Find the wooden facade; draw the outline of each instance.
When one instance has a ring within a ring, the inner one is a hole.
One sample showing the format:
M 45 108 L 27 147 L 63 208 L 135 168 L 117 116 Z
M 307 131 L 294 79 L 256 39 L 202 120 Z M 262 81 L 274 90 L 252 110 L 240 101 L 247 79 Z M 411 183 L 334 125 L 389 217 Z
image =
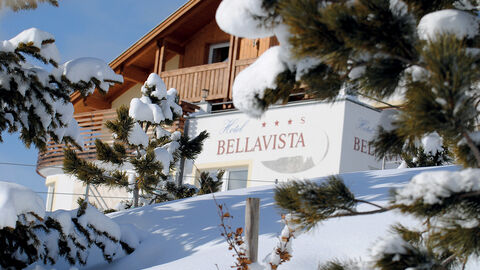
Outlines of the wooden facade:
M 112 108 L 112 102 L 136 85 L 144 82 L 150 73 L 157 73 L 163 78 L 169 88 L 176 88 L 181 99 L 190 102 L 201 102 L 201 89 L 209 89 L 209 95 L 206 101 L 215 102 L 231 101 L 231 88 L 236 75 L 269 48 L 278 44 L 275 37 L 264 38 L 255 40 L 235 37 L 223 32 L 215 22 L 215 11 L 222 0 L 190 0 L 172 15 L 111 62 L 110 66 L 118 73 L 123 75 L 125 82 L 110 89 L 109 93 L 103 96 L 97 93 L 85 99 L 73 95 L 74 110 L 78 113 Z M 209 64 L 208 60 L 211 46 L 218 44 L 228 44 L 228 59 L 222 62 Z
M 209 93 L 206 100 L 212 102 L 227 102 L 232 100 L 232 87 L 234 79 L 238 73 L 252 63 L 264 52 L 269 48 L 278 44 L 275 36 L 256 40 L 235 37 L 223 32 L 215 22 L 215 11 L 222 0 L 189 0 L 188 2 L 110 63 L 113 70 L 124 77 L 124 84 L 113 86 L 105 96 L 97 92 L 86 98 L 82 98 L 78 93 L 74 93 L 71 98 L 75 109 L 75 117 L 79 123 L 82 130 L 82 135 L 87 136 L 86 150 L 80 155 L 91 160 L 95 158 L 93 141 L 98 138 L 104 140 L 111 137 L 103 126 L 105 121 L 111 119 L 115 116 L 115 109 L 111 104 L 129 91 L 139 91 L 138 85 L 144 83 L 150 73 L 157 73 L 163 78 L 168 88 L 177 88 L 184 111 L 191 111 L 193 107 L 192 103 L 201 101 L 201 89 L 208 89 Z M 62 166 L 64 145 L 51 143 L 45 152 L 40 153 L 37 165 L 37 170 L 51 166 Z M 228 44 L 228 57 L 225 61 L 208 64 L 210 47 L 216 44 Z

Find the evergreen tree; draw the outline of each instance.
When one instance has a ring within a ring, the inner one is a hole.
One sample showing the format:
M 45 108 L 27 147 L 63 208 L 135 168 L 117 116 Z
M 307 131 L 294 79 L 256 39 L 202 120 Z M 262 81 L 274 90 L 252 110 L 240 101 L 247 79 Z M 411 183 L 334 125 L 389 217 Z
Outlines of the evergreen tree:
M 43 149 L 49 140 L 72 142 L 77 145 L 82 144 L 77 123 L 73 117 L 73 106 L 70 102 L 70 96 L 74 91 L 78 91 L 85 96 L 91 93 L 96 87 L 102 94 L 106 92 L 111 84 L 123 82 L 122 76 L 115 74 L 108 65 L 101 60 L 90 58 L 82 58 L 59 64 L 60 59 L 53 35 L 34 28 L 24 31 L 12 39 L 3 41 L 0 46 L 0 141 L 3 132 L 20 132 L 20 137 L 27 147 L 33 144 L 39 149 Z M 31 59 L 36 59 L 44 64 L 45 68 L 34 66 Z
M 81 147 L 82 141 L 77 123 L 73 117 L 73 106 L 70 102 L 70 94 L 78 90 L 83 97 L 97 89 L 102 93 L 106 92 L 111 84 L 124 82 L 122 76 L 118 75 L 102 60 L 90 58 L 81 58 L 60 64 L 60 56 L 52 34 L 31 27 L 9 40 L 0 41 L 0 142 L 4 132 L 20 132 L 20 138 L 27 147 L 33 145 L 42 150 L 49 140 L 62 141 Z M 95 245 L 100 249 L 105 259 L 109 262 L 120 254 L 121 248 L 127 253 L 133 252 L 136 243 L 122 242 L 121 229 L 114 222 L 85 203 L 78 209 L 70 212 L 59 211 L 45 215 L 44 201 L 34 193 L 15 184 L 0 182 L 2 192 L 0 236 L 0 269 L 22 269 L 35 262 L 54 264 L 59 257 L 64 257 L 69 264 L 85 264 L 91 247 Z M 47 2 L 56 6 L 57 0 L 8 0 L 0 2 L 0 9 L 8 7 L 14 10 L 36 8 L 38 2 Z M 43 63 L 43 67 L 35 66 L 38 62 Z
M 195 159 L 202 149 L 203 141 L 209 136 L 204 130 L 196 137 L 191 139 L 177 131 L 171 133 L 167 130 L 182 113 L 182 109 L 177 103 L 177 92 L 173 88 L 167 91 L 163 80 L 156 74 L 151 73 L 142 88 L 142 97 L 131 99 L 130 108 L 122 106 L 117 111 L 117 119 L 113 121 L 107 121 L 105 125 L 112 133 L 114 138 L 114 144 L 110 145 L 97 139 L 95 143 L 98 163 L 80 159 L 74 149 L 65 150 L 64 169 L 66 173 L 74 175 L 80 180 L 87 184 L 117 187 L 124 187 L 133 192 L 134 196 L 133 207 L 139 206 L 139 192 L 143 192 L 142 197 L 150 203 L 183 198 L 192 196 L 197 192 L 196 188 L 186 185 L 177 185 L 173 180 L 171 172 L 176 169 L 177 162 L 180 158 Z
M 0 228 L 0 266 L 4 269 L 22 269 L 33 263 L 55 264 L 61 256 L 71 265 L 85 265 L 92 246 L 96 246 L 100 249 L 105 260 L 109 263 L 120 254 L 122 249 L 126 254 L 132 253 L 135 247 L 122 240 L 120 228 L 114 222 L 87 203 L 83 203 L 78 209 L 71 211 L 57 211 L 43 218 L 34 213 L 20 214 L 14 228 L 8 227 Z
M 223 184 L 222 178 L 225 172 L 226 171 L 220 170 L 215 174 L 208 172 L 201 172 L 199 180 L 199 185 L 200 187 L 198 193 L 199 195 L 213 193 L 220 191 Z
M 480 153 L 472 134 L 476 129 L 478 110 L 476 106 L 479 100 L 478 89 L 478 66 L 479 56 L 476 52 L 479 46 L 478 19 L 475 14 L 478 10 L 477 1 L 405 1 L 367 0 L 353 1 L 293 0 L 258 0 L 248 4 L 229 4 L 224 0 L 217 11 L 217 21 L 222 29 L 232 34 L 252 38 L 264 36 L 268 34 L 276 35 L 280 42 L 278 47 L 271 48 L 252 65 L 239 75 L 234 84 L 233 94 L 235 105 L 247 113 L 258 116 L 270 105 L 285 99 L 299 87 L 305 87 L 314 97 L 327 100 L 334 100 L 341 94 L 347 92 L 382 100 L 396 94 L 404 94 L 404 105 L 396 121 L 396 128 L 387 134 L 379 133 L 379 137 L 387 137 L 393 140 L 375 142 L 378 157 L 382 158 L 392 149 L 402 149 L 406 142 L 414 142 L 435 131 L 442 137 L 446 147 L 456 153 L 458 159 L 466 163 L 469 158 L 459 148 L 459 143 L 462 139 L 479 166 Z M 244 11 L 245 20 L 253 22 L 239 26 L 230 22 L 230 17 Z M 274 63 L 273 59 L 278 66 L 272 72 L 262 72 L 263 64 Z M 254 74 L 261 74 L 258 86 L 249 82 Z M 447 23 L 449 19 L 457 18 L 459 23 Z
M 441 137 L 445 146 L 455 154 L 455 159 L 467 167 L 480 168 L 480 133 L 478 129 L 479 105 L 480 20 L 477 15 L 480 8 L 480 2 L 473 0 L 405 1 L 385 0 L 332 1 L 316 0 L 277 0 L 239 1 L 223 1 L 217 13 L 217 21 L 222 29 L 234 35 L 255 38 L 275 34 L 280 42 L 280 46 L 269 50 L 252 65 L 239 74 L 234 84 L 234 102 L 237 107 L 257 117 L 270 105 L 284 99 L 298 87 L 306 87 L 317 99 L 334 100 L 344 92 L 383 100 L 395 94 L 403 94 L 404 103 L 390 130 L 380 128 L 375 143 L 378 158 L 405 151 L 411 156 L 416 155 L 417 142 L 435 132 Z M 394 191 L 390 203 L 385 205 L 359 200 L 338 177 L 331 177 L 322 183 L 302 182 L 291 182 L 280 185 L 275 192 L 275 199 L 279 207 L 291 213 L 294 222 L 306 230 L 327 219 L 348 216 L 375 214 L 397 209 L 423 220 L 424 226 L 415 231 L 396 226 L 396 238 L 380 241 L 376 250 L 374 267 L 381 269 L 451 269 L 459 264 L 465 265 L 469 257 L 480 254 L 479 214 L 480 169 L 465 169 L 459 172 L 442 172 L 424 173 L 414 177 L 407 186 Z M 323 265 L 321 269 L 356 269 L 343 263 L 333 262 Z M 363 203 L 372 206 L 373 210 L 359 212 L 355 206 Z M 232 24 L 228 17 L 243 17 L 245 24 Z M 276 63 L 269 73 L 259 69 L 270 63 Z M 436 162 L 425 157 L 421 163 Z M 257 80 L 252 74 L 264 74 Z M 259 84 L 248 82 L 249 77 Z
M 402 138 L 394 129 L 387 131 L 393 125 L 389 124 L 387 128 L 379 127 L 377 137 L 372 143 L 376 150 L 378 156 L 385 158 L 393 156 L 399 157 L 403 160 L 400 167 L 406 167 L 411 168 L 418 167 L 439 166 L 447 164 L 452 161 L 451 154 L 447 147 L 443 142 L 443 140 L 436 132 L 427 134 L 420 140 L 410 141 L 406 138 Z
M 0 8 L 8 7 L 14 11 L 29 9 L 36 9 L 38 5 L 38 3 L 41 3 L 46 2 L 54 6 L 58 6 L 58 1 L 56 0 L 2 0 L 4 1 L 0 1 Z

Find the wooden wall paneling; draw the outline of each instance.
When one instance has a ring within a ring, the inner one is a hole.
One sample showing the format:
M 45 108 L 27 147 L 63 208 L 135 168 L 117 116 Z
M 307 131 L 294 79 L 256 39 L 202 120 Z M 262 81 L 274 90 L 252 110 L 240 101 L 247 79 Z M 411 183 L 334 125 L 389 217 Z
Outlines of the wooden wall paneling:
M 183 67 L 189 67 L 206 64 L 207 63 L 208 55 L 209 45 L 219 43 L 228 42 L 230 36 L 221 30 L 216 23 L 217 22 L 213 19 L 207 24 L 199 31 L 188 40 L 185 44 L 185 55 L 184 60 Z
M 253 39 L 241 38 L 240 45 L 240 51 L 238 60 L 239 59 L 245 59 L 256 58 L 258 53 L 257 46 L 254 47 L 253 44 L 254 44 L 254 40 Z
M 264 53 L 264 52 L 270 48 L 270 37 L 265 38 L 259 39 L 258 50 L 258 55 L 257 57 Z

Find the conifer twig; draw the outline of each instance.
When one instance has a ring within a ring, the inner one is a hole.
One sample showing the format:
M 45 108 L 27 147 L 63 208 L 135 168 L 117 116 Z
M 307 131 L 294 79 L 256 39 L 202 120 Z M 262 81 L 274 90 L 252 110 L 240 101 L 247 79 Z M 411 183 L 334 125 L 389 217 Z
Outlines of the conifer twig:
M 467 132 L 463 132 L 463 136 L 466 140 L 467 144 L 472 151 L 474 155 L 477 162 L 477 167 L 480 167 L 480 151 L 475 144 L 470 136 Z
M 340 217 L 353 216 L 368 215 L 372 214 L 376 214 L 380 213 L 387 212 L 393 209 L 394 208 L 387 208 L 375 210 L 362 212 L 356 212 L 356 211 L 349 213 L 342 213 L 329 216 L 327 219 Z
M 364 200 L 355 199 L 355 202 L 358 203 L 363 203 L 371 205 L 376 207 L 380 209 L 388 209 L 380 205 Z
M 444 267 L 455 259 L 458 256 L 455 254 L 453 254 L 451 255 L 441 262 L 441 266 Z

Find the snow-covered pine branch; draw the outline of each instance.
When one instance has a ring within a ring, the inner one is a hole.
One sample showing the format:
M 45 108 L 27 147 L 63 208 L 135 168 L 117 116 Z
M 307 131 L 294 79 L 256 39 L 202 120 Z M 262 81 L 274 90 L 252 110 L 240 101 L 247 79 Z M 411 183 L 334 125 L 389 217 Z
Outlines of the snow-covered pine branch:
M 60 56 L 53 35 L 35 28 L 31 28 L 22 32 L 10 40 L 0 41 L 0 136 L 5 131 L 11 132 L 20 131 L 20 137 L 28 147 L 32 144 L 39 148 L 44 148 L 49 139 L 59 141 L 66 140 L 82 146 L 83 142 L 79 134 L 78 124 L 73 117 L 73 106 L 70 102 L 70 96 L 74 91 L 78 91 L 83 95 L 91 94 L 96 88 L 103 92 L 107 91 L 112 84 L 124 82 L 122 76 L 118 75 L 102 60 L 91 58 L 81 58 L 60 64 Z M 31 59 L 35 59 L 43 63 L 42 67 L 34 65 Z
M 300 85 L 320 99 L 333 100 L 345 94 L 358 94 L 381 102 L 396 95 L 403 104 L 390 127 L 381 127 L 377 138 L 379 155 L 410 153 L 423 155 L 424 161 L 412 159 L 412 163 L 444 162 L 449 157 L 441 155 L 448 150 L 455 154 L 454 158 L 467 167 L 480 167 L 480 144 L 478 138 L 479 95 L 480 49 L 478 42 L 480 36 L 479 1 L 413 1 L 407 0 L 339 1 L 307 0 L 223 0 L 216 14 L 217 23 L 225 31 L 233 35 L 253 39 L 276 35 L 280 46 L 271 48 L 238 75 L 233 87 L 234 105 L 254 117 L 259 117 L 270 105 L 286 98 Z M 404 269 L 408 267 L 451 269 L 455 263 L 464 263 L 480 249 L 478 227 L 480 214 L 479 193 L 476 187 L 479 173 L 472 168 L 461 172 L 418 175 L 405 188 L 397 190 L 396 195 L 387 206 L 369 204 L 374 210 L 358 212 L 355 205 L 367 202 L 356 199 L 341 182 L 328 179 L 323 183 L 291 182 L 277 188 L 275 196 L 278 205 L 293 216 L 293 220 L 308 229 L 327 218 L 372 214 L 397 208 L 418 218 L 426 227 L 421 233 L 425 245 L 413 245 L 406 232 L 396 232 L 404 235 L 394 241 L 386 241 L 382 248 L 385 252 L 378 256 L 376 266 L 380 269 Z M 414 148 L 421 149 L 422 153 L 414 152 Z M 426 260 L 415 260 L 422 257 Z
M 213 193 L 220 191 L 221 188 L 223 183 L 222 179 L 225 172 L 226 171 L 220 170 L 216 171 L 218 172 L 202 172 L 200 173 L 199 184 L 200 188 L 198 193 L 199 195 Z
M 0 182 L 0 213 L 2 217 L 0 224 L 0 248 L 2 252 L 0 259 L 0 266 L 7 269 L 14 268 L 21 269 L 33 263 L 46 264 L 55 264 L 62 257 L 71 265 L 85 265 L 93 245 L 98 246 L 105 260 L 109 262 L 133 252 L 140 242 L 139 238 L 134 232 L 125 230 L 92 206 L 84 202 L 79 209 L 69 211 L 59 210 L 46 214 L 43 200 L 31 190 L 14 183 Z
M 58 0 L 5 0 L 0 2 L 0 9 L 6 8 L 7 7 L 15 11 L 29 9 L 36 9 L 38 5 L 38 3 L 41 3 L 46 2 L 54 6 L 58 6 Z
M 478 1 L 442 1 L 433 5 L 411 1 L 358 1 L 349 3 L 318 0 L 269 1 L 265 0 L 223 0 L 216 13 L 216 20 L 222 30 L 236 36 L 253 39 L 275 36 L 279 42 L 279 46 L 270 48 L 251 65 L 240 73 L 233 84 L 233 99 L 235 106 L 251 116 L 258 117 L 271 105 L 286 99 L 300 85 L 313 96 L 325 100 L 333 100 L 347 93 L 368 97 L 381 101 L 395 96 L 406 101 L 397 120 L 399 136 L 383 136 L 396 142 L 392 147 L 400 148 L 406 141 L 413 142 L 435 131 L 448 143 L 452 142 L 450 151 L 455 152 L 466 165 L 469 158 L 454 145 L 461 139 L 467 138 L 468 148 L 479 167 L 480 161 L 480 152 L 467 135 L 475 130 L 480 101 L 478 90 L 478 68 L 479 48 L 475 41 L 479 36 Z M 436 163 L 449 155 L 443 155 L 428 163 Z M 463 136 L 455 136 L 459 131 Z

